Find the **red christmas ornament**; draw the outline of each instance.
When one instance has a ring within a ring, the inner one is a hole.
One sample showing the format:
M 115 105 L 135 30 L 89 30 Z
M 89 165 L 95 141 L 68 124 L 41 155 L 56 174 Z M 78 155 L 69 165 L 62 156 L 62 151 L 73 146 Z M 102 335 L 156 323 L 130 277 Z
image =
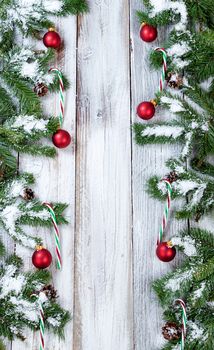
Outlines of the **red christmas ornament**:
M 65 148 L 69 145 L 71 141 L 71 137 L 69 133 L 65 130 L 61 129 L 59 129 L 53 134 L 52 138 L 53 144 L 58 148 Z
M 148 120 L 152 118 L 154 116 L 155 112 L 155 103 L 154 101 L 150 102 L 148 101 L 144 101 L 139 104 L 137 108 L 137 114 L 141 119 Z
M 59 34 L 52 28 L 50 28 L 47 33 L 43 36 L 43 42 L 46 47 L 51 48 L 58 49 L 60 47 L 61 43 L 61 39 Z
M 154 41 L 157 37 L 158 33 L 157 34 L 157 30 L 154 26 L 147 24 L 143 24 L 141 27 L 140 32 L 140 36 L 142 40 L 146 42 L 150 42 Z
M 173 260 L 176 254 L 176 250 L 174 246 L 172 246 L 171 242 L 162 242 L 160 243 L 159 243 L 156 249 L 156 254 L 159 259 L 164 262 L 169 262 Z
M 32 258 L 32 262 L 35 267 L 40 269 L 44 269 L 50 266 L 50 265 L 52 261 L 52 256 L 50 252 L 46 249 L 41 246 L 37 246 L 39 247 L 36 247 L 36 251 L 33 254 Z

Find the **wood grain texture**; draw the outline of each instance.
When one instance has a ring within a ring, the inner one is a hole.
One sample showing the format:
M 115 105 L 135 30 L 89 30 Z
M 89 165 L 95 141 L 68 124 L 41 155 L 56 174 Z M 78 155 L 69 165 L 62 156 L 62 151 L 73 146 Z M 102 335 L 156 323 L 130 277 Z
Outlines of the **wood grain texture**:
M 163 204 L 149 197 L 146 191 L 146 184 L 149 177 L 153 175 L 164 176 L 167 172 L 165 165 L 165 161 L 174 155 L 178 154 L 179 150 L 178 146 L 164 145 L 153 145 L 137 146 L 133 140 L 132 168 L 133 180 L 133 264 L 134 278 L 133 282 L 134 288 L 134 332 L 135 350 L 155 350 L 160 349 L 163 342 L 163 338 L 161 334 L 162 318 L 161 309 L 158 305 L 157 299 L 151 287 L 152 282 L 163 275 L 172 268 L 173 265 L 177 263 L 178 257 L 171 263 L 166 264 L 158 260 L 155 255 L 156 242 L 163 211 Z M 139 24 L 136 14 L 137 10 L 143 9 L 141 0 L 131 0 L 130 22 L 132 50 L 131 59 L 131 81 L 132 103 L 132 120 L 139 122 L 139 118 L 136 115 L 136 107 L 140 102 L 149 100 L 155 97 L 158 87 L 160 72 L 152 71 L 149 62 L 149 52 L 163 42 L 166 33 L 160 28 L 158 28 L 158 40 L 149 44 L 142 41 L 139 36 Z M 166 231 L 166 237 L 169 238 L 179 230 L 184 224 L 171 219 Z M 170 117 L 167 112 L 157 110 L 154 119 L 159 120 L 165 120 Z
M 90 1 L 90 13 L 79 20 L 78 41 L 78 97 L 76 185 L 76 233 L 75 256 L 75 294 L 74 339 L 73 350 L 107 350 L 111 349 L 126 350 L 133 350 L 132 309 L 132 271 L 131 188 L 131 153 L 130 130 L 130 96 L 129 73 L 129 10 L 128 1 L 103 1 Z
M 71 87 L 66 93 L 66 110 L 64 128 L 71 132 L 75 139 L 75 147 L 58 151 L 58 156 L 53 160 L 20 156 L 20 170 L 33 172 L 37 180 L 36 192 L 41 200 L 60 201 L 70 203 L 66 215 L 70 224 L 61 228 L 63 259 L 63 270 L 60 274 L 52 266 L 53 281 L 58 291 L 60 303 L 71 312 L 73 319 L 65 329 L 65 341 L 61 341 L 51 335 L 46 335 L 46 350 L 158 350 L 163 342 L 161 334 L 162 319 L 161 309 L 151 288 L 151 282 L 163 275 L 177 263 L 179 258 L 172 264 L 161 263 L 155 256 L 155 244 L 164 206 L 146 194 L 146 181 L 153 173 L 162 176 L 168 172 L 164 164 L 166 159 L 178 154 L 180 147 L 165 145 L 149 145 L 142 147 L 135 144 L 131 130 L 132 122 L 137 121 L 135 113 L 136 107 L 141 101 L 152 99 L 158 88 L 159 72 L 151 72 L 148 59 L 149 51 L 163 42 L 166 33 L 159 28 L 159 42 L 148 44 L 142 42 L 139 37 L 139 25 L 136 13 L 142 6 L 142 0 L 89 0 L 90 13 L 78 18 L 70 17 L 58 20 L 57 26 L 65 42 L 64 49 L 58 56 L 55 63 L 65 72 L 71 83 Z M 38 350 L 39 333 L 27 332 L 28 338 L 24 344 L 16 340 L 11 345 L 7 342 L 7 350 Z M 53 230 L 29 229 L 42 237 L 49 250 L 54 251 Z M 58 112 L 58 95 L 43 99 L 46 112 L 54 114 Z M 25 257 L 25 269 L 32 268 L 30 251 L 17 246 L 16 250 L 18 254 Z M 167 232 L 167 239 L 186 224 L 171 219 Z M 154 118 L 162 120 L 170 117 L 165 111 L 159 111 Z M 14 246 L 7 236 L 5 243 L 12 252 Z

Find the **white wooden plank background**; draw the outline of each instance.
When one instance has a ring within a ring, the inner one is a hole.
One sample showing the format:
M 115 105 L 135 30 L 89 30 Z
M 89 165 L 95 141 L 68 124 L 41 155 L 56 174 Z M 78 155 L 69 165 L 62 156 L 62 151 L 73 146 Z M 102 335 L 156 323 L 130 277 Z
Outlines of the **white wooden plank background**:
M 135 12 L 143 7 L 141 0 L 89 0 L 90 12 L 78 18 L 70 17 L 58 20 L 57 27 L 65 42 L 65 50 L 58 55 L 56 63 L 67 74 L 72 86 L 66 94 L 66 113 L 64 127 L 71 132 L 75 140 L 75 146 L 59 151 L 56 160 L 38 159 L 24 156 L 20 157 L 20 169 L 34 173 L 37 179 L 36 193 L 43 200 L 68 202 L 70 206 L 65 214 L 71 223 L 66 227 L 61 228 L 64 266 L 61 274 L 52 267 L 54 285 L 58 290 L 60 303 L 71 312 L 73 319 L 66 328 L 64 342 L 51 335 L 46 335 L 46 350 L 159 350 L 162 342 L 161 329 L 161 310 L 151 289 L 151 282 L 171 269 L 173 265 L 159 262 L 155 256 L 155 244 L 163 208 L 158 202 L 150 198 L 145 191 L 147 178 L 153 174 L 165 175 L 166 171 L 164 164 L 165 160 L 179 151 L 177 147 L 153 145 L 141 147 L 135 145 L 131 129 L 132 122 L 136 120 L 135 112 L 137 104 L 143 100 L 152 98 L 158 87 L 159 73 L 150 71 L 147 53 L 159 43 L 146 44 L 139 39 L 139 24 Z M 17 340 L 6 346 L 11 350 L 38 350 L 38 334 L 28 333 L 28 339 L 23 343 Z M 49 96 L 45 101 L 46 111 L 54 113 L 58 110 L 58 96 Z M 41 235 L 50 251 L 54 249 L 52 232 L 44 230 L 36 230 L 37 234 Z M 25 268 L 31 267 L 31 253 L 17 246 L 17 253 L 25 257 Z M 168 234 L 176 232 L 183 224 L 171 220 Z M 168 117 L 161 112 L 154 117 L 162 119 Z M 159 30 L 160 43 L 164 39 L 165 33 Z M 7 239 L 6 244 L 13 249 L 13 244 Z

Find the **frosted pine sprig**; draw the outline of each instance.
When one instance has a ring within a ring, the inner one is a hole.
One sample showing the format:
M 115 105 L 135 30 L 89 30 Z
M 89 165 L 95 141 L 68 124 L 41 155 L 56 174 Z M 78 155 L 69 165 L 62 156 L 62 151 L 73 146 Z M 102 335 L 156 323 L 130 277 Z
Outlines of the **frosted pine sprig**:
M 141 132 L 141 136 L 143 137 L 145 136 L 150 137 L 152 136 L 157 137 L 161 137 L 172 138 L 176 140 L 184 133 L 184 128 L 180 127 L 181 126 L 169 125 L 154 125 L 152 126 L 148 126 Z
M 74 4 L 73 2 L 69 3 L 68 1 L 64 0 L 55 0 L 51 1 L 47 0 L 41 0 L 38 4 L 31 0 L 24 2 L 21 0 L 14 0 L 9 7 L 7 2 L 2 4 L 2 11 L 4 14 L 4 20 L 0 25 L 0 30 L 2 34 L 6 33 L 11 28 L 14 26 L 19 26 L 20 29 L 26 34 L 30 28 L 36 30 L 46 28 L 53 25 L 52 21 L 50 20 L 50 16 L 63 16 L 71 14 L 75 15 L 87 11 L 88 7 L 86 0 L 80 0 Z
M 135 125 L 134 123 L 135 138 L 137 143 L 143 145 L 143 144 L 154 143 L 173 143 L 181 141 L 184 139 L 185 131 L 184 127 L 177 125 L 174 123 L 160 123 L 162 124 L 157 123 L 148 125 L 137 123 Z
M 177 24 L 175 24 L 174 28 L 178 31 L 185 31 L 188 22 L 188 18 L 186 6 L 184 2 L 185 1 L 171 1 L 163 0 L 160 2 L 155 1 L 157 0 L 150 0 L 151 8 L 150 13 L 151 17 L 155 17 L 154 18 L 162 12 L 171 10 L 173 15 L 172 16 L 178 15 L 178 19 L 180 16 L 180 19 Z
M 6 126 L 10 127 L 10 129 L 15 130 L 20 130 L 27 134 L 32 135 L 36 134 L 37 133 L 44 133 L 44 134 L 48 132 L 48 120 L 45 120 L 33 115 L 17 115 L 19 116 L 11 117 L 10 120 L 5 123 L 5 127 Z
M 24 201 L 24 197 L 25 189 L 34 183 L 34 179 L 32 175 L 28 174 L 23 174 L 16 177 L 12 180 L 9 180 L 1 183 L 2 189 L 2 196 L 0 208 L 0 221 L 5 230 L 14 240 L 27 247 L 34 249 L 37 244 L 41 244 L 41 239 L 37 236 L 32 236 L 26 233 L 24 229 L 24 225 L 43 226 L 51 226 L 52 222 L 49 214 L 42 204 L 38 201 L 36 199 L 29 202 Z M 66 223 L 66 220 L 62 217 L 62 213 L 66 206 L 65 204 L 55 204 L 55 212 L 59 223 Z
M 9 336 L 9 338 L 18 337 L 23 340 L 25 337 L 25 325 L 29 326 L 34 330 L 38 329 L 40 320 L 40 314 L 37 303 L 38 299 L 38 296 L 41 297 L 44 314 L 45 314 L 47 327 L 52 329 L 56 333 L 61 335 L 65 324 L 69 321 L 69 314 L 58 305 L 55 300 L 51 300 L 46 293 L 41 293 L 49 283 L 50 279 L 50 275 L 48 271 L 44 270 L 38 270 L 31 272 L 25 273 L 21 271 L 22 261 L 18 256 L 10 256 L 0 268 L 0 295 L 1 313 L 7 315 L 7 323 L 6 334 L 5 331 L 5 318 L 0 318 L 0 336 Z

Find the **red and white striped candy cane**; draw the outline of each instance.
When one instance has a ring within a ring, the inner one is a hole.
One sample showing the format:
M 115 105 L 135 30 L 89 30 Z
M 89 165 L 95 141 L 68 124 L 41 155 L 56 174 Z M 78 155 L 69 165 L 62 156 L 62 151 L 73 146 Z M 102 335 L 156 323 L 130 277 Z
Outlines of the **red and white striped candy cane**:
M 162 71 L 159 83 L 159 91 L 162 91 L 164 87 L 166 77 L 167 67 L 167 54 L 164 48 L 159 48 L 159 47 L 154 50 L 157 51 L 158 51 L 162 53 L 163 58 Z
M 44 202 L 43 205 L 47 207 L 50 213 L 54 228 L 55 232 L 54 238 L 55 236 L 55 248 L 57 260 L 57 268 L 60 270 L 62 266 L 61 250 L 60 237 L 59 229 L 58 227 L 55 213 L 50 203 Z
M 62 75 L 61 71 L 57 68 L 50 68 L 49 72 L 53 72 L 57 74 L 59 81 L 59 98 L 60 112 L 59 119 L 60 127 L 62 127 L 64 116 L 64 106 L 65 102 L 64 93 L 64 86 L 63 82 Z
M 45 348 L 44 336 L 45 332 L 44 317 L 44 312 L 42 302 L 39 297 L 38 299 L 38 303 L 40 315 L 40 323 L 39 321 L 40 329 L 40 350 L 44 350 Z
M 180 346 L 180 350 L 184 350 L 186 336 L 187 330 L 187 321 L 186 306 L 185 302 L 181 299 L 176 299 L 176 302 L 179 303 L 182 309 L 182 330 Z
M 166 179 L 161 180 L 164 181 L 166 185 L 167 189 L 167 199 L 165 203 L 164 211 L 161 224 L 159 231 L 159 235 L 158 237 L 157 244 L 161 243 L 163 238 L 163 234 L 167 224 L 168 220 L 170 207 L 171 205 L 172 187 L 170 181 Z
M 39 311 L 39 321 L 40 337 L 40 341 L 39 350 L 43 350 L 45 349 L 45 345 L 44 336 L 45 332 L 44 315 L 43 304 L 46 299 L 45 293 L 41 292 L 38 294 L 40 295 L 36 294 L 32 294 L 31 297 L 33 297 L 33 296 L 37 298 L 36 303 L 37 306 Z

